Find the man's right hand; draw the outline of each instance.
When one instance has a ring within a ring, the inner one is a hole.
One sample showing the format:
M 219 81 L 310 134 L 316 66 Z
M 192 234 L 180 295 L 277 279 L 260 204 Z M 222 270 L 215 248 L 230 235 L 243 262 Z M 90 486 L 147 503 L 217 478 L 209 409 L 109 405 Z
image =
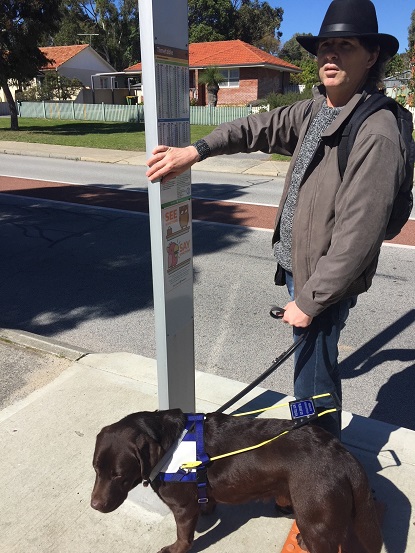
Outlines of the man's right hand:
M 162 179 L 164 183 L 174 178 L 188 169 L 199 160 L 199 154 L 194 146 L 189 146 L 182 148 L 171 147 L 160 145 L 153 150 L 152 155 L 147 161 L 148 169 L 145 175 L 153 182 Z
M 289 324 L 289 325 L 301 328 L 305 328 L 311 324 L 313 317 L 309 316 L 300 310 L 294 301 L 290 301 L 284 308 L 285 312 L 282 318 L 282 321 Z

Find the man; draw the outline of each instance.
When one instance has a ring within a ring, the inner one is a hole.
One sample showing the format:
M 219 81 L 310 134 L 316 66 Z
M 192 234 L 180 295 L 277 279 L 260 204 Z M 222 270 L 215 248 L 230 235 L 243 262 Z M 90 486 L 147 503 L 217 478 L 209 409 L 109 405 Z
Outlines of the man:
M 277 262 L 276 285 L 286 284 L 292 299 L 285 307 L 284 322 L 293 326 L 295 339 L 306 333 L 305 339 L 295 352 L 294 394 L 298 398 L 329 392 L 336 393 L 341 399 L 341 383 L 338 367 L 338 340 L 350 308 L 355 304 L 357 295 L 368 290 L 372 282 L 394 199 L 405 174 L 405 151 L 394 116 L 389 110 L 381 110 L 368 117 L 361 127 L 350 155 L 343 179 L 339 175 L 337 150 L 343 123 L 359 104 L 378 92 L 377 88 L 386 61 L 398 51 L 399 43 L 394 36 L 379 33 L 375 6 L 368 0 L 334 0 L 329 6 L 318 36 L 297 36 L 298 43 L 317 57 L 321 85 L 315 92 L 313 101 L 300 101 L 290 106 L 278 108 L 269 113 L 254 115 L 220 126 L 202 140 L 182 149 L 157 146 L 148 162 L 148 177 L 152 180 L 173 178 L 198 161 L 214 155 L 256 151 L 275 152 L 292 156 L 281 201 L 277 212 L 273 242 Z M 336 413 L 320 417 L 319 424 L 340 437 L 340 416 Z M 316 402 L 320 410 L 326 409 L 327 401 L 322 399 Z

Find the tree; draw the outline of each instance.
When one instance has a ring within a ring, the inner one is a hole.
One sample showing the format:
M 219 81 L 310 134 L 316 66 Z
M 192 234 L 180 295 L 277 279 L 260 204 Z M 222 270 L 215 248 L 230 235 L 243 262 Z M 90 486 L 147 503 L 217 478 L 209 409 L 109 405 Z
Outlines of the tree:
M 280 38 L 281 34 L 278 30 L 282 20 L 283 12 L 282 8 L 272 8 L 267 1 L 253 0 L 189 0 L 189 43 L 239 39 L 274 54 L 278 51 L 280 44 Z
M 415 10 L 413 10 L 411 16 L 411 20 L 410 24 L 408 28 L 408 48 L 409 52 L 413 52 L 415 45 Z
M 219 88 L 219 84 L 226 80 L 224 76 L 218 67 L 214 66 L 210 66 L 205 69 L 199 76 L 198 81 L 201 84 L 205 84 L 208 92 L 208 102 L 209 106 L 216 107 L 217 103 L 217 99 Z
M 414 107 L 415 105 L 415 54 L 413 49 L 412 52 L 412 56 L 410 61 L 411 77 L 408 84 L 409 93 L 407 98 L 407 102 L 409 106 Z
M 229 40 L 234 38 L 234 32 L 236 12 L 232 4 L 231 0 L 188 0 L 188 7 L 189 35 L 189 43 L 197 42 Z
M 301 68 L 302 72 L 298 74 L 292 74 L 290 79 L 293 84 L 303 84 L 309 87 L 314 85 L 319 82 L 318 68 L 315 56 L 306 51 L 297 41 L 296 37 L 301 35 L 301 33 L 295 33 L 292 38 L 285 42 L 279 53 L 279 57 Z M 305 36 L 312 36 L 310 32 Z
M 409 57 L 406 52 L 403 54 L 397 54 L 392 58 L 388 62 L 385 69 L 385 76 L 387 77 L 396 75 L 404 72 L 405 71 L 410 69 Z
M 101 56 L 117 70 L 120 71 L 140 60 L 139 24 L 138 17 L 138 4 L 136 0 L 63 0 L 61 8 L 62 16 L 62 23 L 60 29 L 52 38 L 52 44 L 57 45 L 72 45 L 86 40 Z
M 308 59 L 314 59 L 314 56 L 308 52 L 300 45 L 296 39 L 297 36 L 312 36 L 312 33 L 305 34 L 299 33 L 295 33 L 293 37 L 286 41 L 281 48 L 279 53 L 279 57 L 284 60 L 297 65 L 303 60 Z
M 317 63 L 315 59 L 303 59 L 297 64 L 302 70 L 302 72 L 297 74 L 292 74 L 290 79 L 293 84 L 302 84 L 307 86 L 305 87 L 311 87 L 319 83 L 320 80 L 318 72 L 318 68 Z
M 18 99 L 22 101 L 36 101 L 59 100 L 69 100 L 83 88 L 82 82 L 78 79 L 71 79 L 60 75 L 55 71 L 47 71 L 43 80 L 40 85 L 35 85 L 27 89 L 23 92 L 18 92 Z
M 70 1 L 63 1 L 60 5 L 61 21 L 59 29 L 53 36 L 48 35 L 44 37 L 44 44 L 58 46 L 78 44 L 80 42 L 82 33 L 95 33 L 96 31 L 91 24 L 89 19 L 82 9 L 78 2 Z
M 11 130 L 18 130 L 18 119 L 16 106 L 9 85 L 9 81 L 16 84 L 28 82 L 38 74 L 39 69 L 49 61 L 41 52 L 38 47 L 40 39 L 45 32 L 55 32 L 59 24 L 59 6 L 60 0 L 2 0 L 0 7 L 0 86 L 4 92 L 10 108 L 11 118 Z
M 236 25 L 235 33 L 237 38 L 254 46 L 265 49 L 270 52 L 275 52 L 279 49 L 281 33 L 278 30 L 281 24 L 283 16 L 283 8 L 272 8 L 266 1 L 252 0 L 241 0 L 239 9 L 237 10 Z

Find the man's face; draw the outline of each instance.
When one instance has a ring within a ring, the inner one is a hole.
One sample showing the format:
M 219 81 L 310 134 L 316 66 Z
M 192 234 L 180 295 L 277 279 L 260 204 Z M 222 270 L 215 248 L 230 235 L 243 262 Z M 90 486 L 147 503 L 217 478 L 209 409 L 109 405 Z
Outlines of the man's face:
M 365 82 L 369 69 L 373 66 L 377 59 L 378 55 L 378 51 L 371 53 L 365 49 L 357 38 L 345 38 L 331 38 L 320 41 L 317 52 L 317 58 L 319 70 L 319 74 L 321 81 L 326 87 L 328 98 L 332 100 L 335 105 L 341 106 L 348 102 L 353 95 Z

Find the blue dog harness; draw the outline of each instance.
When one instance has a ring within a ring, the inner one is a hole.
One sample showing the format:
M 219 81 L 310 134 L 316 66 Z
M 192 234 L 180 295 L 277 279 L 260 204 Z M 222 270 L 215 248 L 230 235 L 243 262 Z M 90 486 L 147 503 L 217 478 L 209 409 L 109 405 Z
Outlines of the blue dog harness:
M 163 482 L 197 482 L 198 503 L 207 503 L 207 466 L 210 461 L 210 457 L 206 454 L 204 446 L 204 426 L 205 414 L 185 414 L 186 418 L 185 427 L 181 435 L 166 453 L 160 461 L 154 468 L 149 479 L 151 481 L 157 479 Z M 199 461 L 201 464 L 195 469 L 186 470 L 179 467 L 182 463 L 190 460 Z

